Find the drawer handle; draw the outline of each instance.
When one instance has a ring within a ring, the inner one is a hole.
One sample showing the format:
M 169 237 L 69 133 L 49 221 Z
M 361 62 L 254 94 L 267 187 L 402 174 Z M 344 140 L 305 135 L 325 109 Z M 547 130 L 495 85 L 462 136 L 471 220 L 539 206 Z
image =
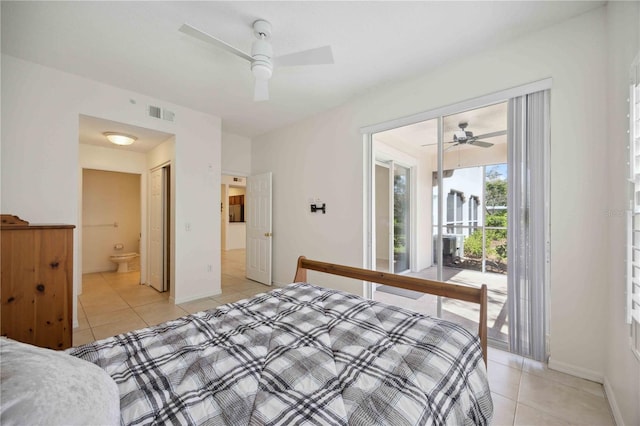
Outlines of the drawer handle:
M 40 292 L 44 292 L 45 288 L 46 287 L 42 284 L 38 284 L 36 287 L 36 289 Z
M 55 261 L 50 263 L 50 267 L 53 269 L 57 269 L 59 266 L 59 262 L 57 261 Z

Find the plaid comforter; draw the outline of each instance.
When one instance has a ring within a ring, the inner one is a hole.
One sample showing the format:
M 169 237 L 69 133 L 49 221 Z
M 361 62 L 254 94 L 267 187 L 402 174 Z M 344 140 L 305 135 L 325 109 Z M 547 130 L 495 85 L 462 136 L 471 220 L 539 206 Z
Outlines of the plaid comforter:
M 171 424 L 252 425 L 277 424 L 360 425 L 489 424 L 493 410 L 479 339 L 458 325 L 338 291 L 298 283 L 253 298 L 191 315 L 156 326 L 127 333 L 71 349 L 71 354 L 99 365 L 116 381 L 121 395 L 121 419 L 123 424 Z

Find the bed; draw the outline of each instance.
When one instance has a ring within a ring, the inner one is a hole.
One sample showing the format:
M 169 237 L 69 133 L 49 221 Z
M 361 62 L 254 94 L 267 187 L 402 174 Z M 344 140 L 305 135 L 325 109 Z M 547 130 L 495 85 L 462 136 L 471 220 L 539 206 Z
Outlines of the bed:
M 109 414 L 123 424 L 207 424 L 251 425 L 280 424 L 357 425 L 490 424 L 493 407 L 486 374 L 486 286 L 477 289 L 310 260 L 300 257 L 293 284 L 251 298 L 187 316 L 155 326 L 123 334 L 67 350 L 73 361 L 87 361 L 91 368 L 100 367 L 107 381 L 115 382 L 117 411 Z M 466 300 L 479 304 L 480 331 L 477 335 L 456 324 L 350 294 L 307 283 L 306 270 L 313 270 Z M 3 425 L 7 421 L 3 402 Z

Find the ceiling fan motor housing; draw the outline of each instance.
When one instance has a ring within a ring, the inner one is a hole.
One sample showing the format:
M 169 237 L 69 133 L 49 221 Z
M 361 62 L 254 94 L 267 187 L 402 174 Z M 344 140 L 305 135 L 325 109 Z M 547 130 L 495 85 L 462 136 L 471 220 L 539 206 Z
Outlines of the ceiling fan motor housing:
M 253 60 L 250 67 L 255 78 L 263 80 L 271 79 L 273 68 L 271 61 L 273 54 L 272 45 L 263 39 L 259 39 L 253 42 L 251 53 Z
M 259 39 L 268 39 L 271 37 L 272 27 L 269 21 L 263 20 L 256 20 L 252 25 L 254 31 L 254 35 Z

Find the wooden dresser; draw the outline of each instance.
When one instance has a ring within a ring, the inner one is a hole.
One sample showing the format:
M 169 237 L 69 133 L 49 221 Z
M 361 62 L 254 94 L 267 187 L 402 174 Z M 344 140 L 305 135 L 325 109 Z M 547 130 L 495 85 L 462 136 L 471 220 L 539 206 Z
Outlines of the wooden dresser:
M 1 248 L 1 286 L 0 290 L 1 306 L 1 335 L 20 341 L 43 347 L 60 350 L 72 347 L 73 244 L 73 225 L 45 224 L 33 225 L 14 216 L 2 215 L 0 232 Z

